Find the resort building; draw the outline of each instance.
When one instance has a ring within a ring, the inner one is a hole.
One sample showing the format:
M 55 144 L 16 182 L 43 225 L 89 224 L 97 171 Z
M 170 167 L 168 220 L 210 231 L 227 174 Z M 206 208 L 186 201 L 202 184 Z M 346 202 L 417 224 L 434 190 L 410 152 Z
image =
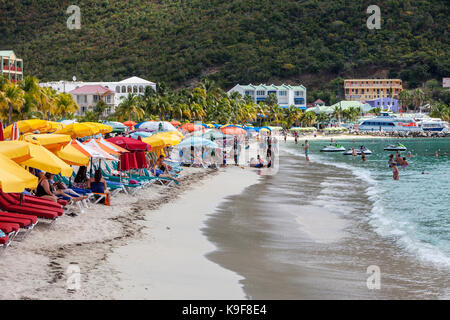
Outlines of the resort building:
M 12 82 L 17 82 L 23 80 L 23 60 L 16 57 L 15 53 L 11 50 L 0 50 L 1 70 L 1 74 Z
M 376 99 L 381 98 L 385 98 L 390 97 L 397 98 L 399 94 L 402 90 L 402 80 L 398 79 L 349 79 L 344 81 L 345 97 L 346 100 L 357 101 L 364 101 Z
M 387 110 L 395 112 L 399 112 L 399 102 L 397 99 L 393 98 L 381 98 L 372 100 L 365 101 L 373 108 L 380 108 L 383 110 Z
M 92 86 L 103 87 L 113 92 L 111 105 L 113 109 L 109 112 L 114 112 L 115 107 L 119 105 L 123 98 L 128 96 L 129 93 L 136 95 L 143 95 L 147 87 L 150 87 L 156 90 L 156 83 L 134 76 L 117 82 L 94 82 L 72 81 L 63 81 L 40 83 L 40 87 L 49 87 L 54 89 L 58 92 L 62 93 L 64 92 L 73 94 L 73 90 L 86 86 L 92 88 Z
M 302 109 L 306 109 L 306 88 L 302 85 L 296 86 L 286 85 L 284 84 L 280 86 L 259 84 L 261 85 L 242 85 L 238 84 L 227 92 L 230 94 L 236 92 L 240 93 L 243 96 L 250 96 L 255 103 L 264 102 L 270 94 L 274 94 L 276 96 L 279 106 L 283 108 L 287 108 L 292 105 Z
M 69 92 L 77 103 L 80 108 L 78 112 L 77 111 L 78 115 L 84 114 L 88 110 L 92 111 L 98 102 L 98 101 L 102 100 L 109 106 L 104 112 L 105 115 L 112 113 L 114 109 L 114 104 L 115 92 L 107 88 L 100 85 L 84 85 Z

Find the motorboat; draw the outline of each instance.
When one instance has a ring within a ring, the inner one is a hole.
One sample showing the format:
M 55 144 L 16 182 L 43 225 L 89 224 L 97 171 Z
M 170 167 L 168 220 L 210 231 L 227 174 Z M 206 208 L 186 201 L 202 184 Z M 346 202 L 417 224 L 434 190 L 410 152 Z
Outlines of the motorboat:
M 354 151 L 355 149 L 357 155 L 361 155 L 362 151 L 365 155 L 369 155 L 373 152 L 366 147 L 364 146 L 362 146 L 358 148 L 354 148 Z M 344 155 L 353 155 L 353 150 L 351 149 L 349 149 L 342 154 Z
M 338 152 L 345 151 L 345 148 L 342 146 L 338 144 L 334 145 L 331 145 L 323 147 L 320 151 L 321 152 Z
M 424 118 L 420 120 L 419 119 L 418 123 L 425 133 L 426 132 L 440 132 L 447 133 L 449 130 L 448 126 L 449 128 L 448 122 L 444 121 L 439 118 Z
M 384 150 L 387 151 L 405 151 L 407 150 L 406 146 L 400 143 L 395 143 L 397 144 L 392 144 L 385 147 Z
M 372 132 L 376 131 L 393 132 L 420 132 L 423 130 L 419 125 L 414 119 L 405 117 L 398 117 L 391 114 L 387 112 L 383 112 L 379 116 L 369 119 L 361 121 L 358 126 L 358 131 L 367 131 Z

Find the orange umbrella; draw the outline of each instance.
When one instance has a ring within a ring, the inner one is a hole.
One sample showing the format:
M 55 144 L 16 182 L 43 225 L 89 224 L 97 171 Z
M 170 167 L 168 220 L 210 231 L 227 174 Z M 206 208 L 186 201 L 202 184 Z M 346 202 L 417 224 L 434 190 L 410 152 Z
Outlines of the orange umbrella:
M 196 124 L 192 123 L 186 123 L 180 127 L 182 130 L 190 132 L 202 130 L 204 131 L 205 128 L 201 125 Z
M 100 138 L 96 140 L 98 143 L 105 146 L 110 149 L 120 153 L 125 153 L 129 152 L 129 151 L 119 146 L 107 141 L 103 138 Z
M 226 128 L 221 128 L 221 130 L 223 134 L 232 135 L 239 135 L 246 134 L 246 131 L 244 129 L 237 127 L 224 127 Z
M 127 121 L 122 123 L 124 124 L 124 125 L 130 128 L 134 127 L 137 123 L 133 121 Z
M 95 143 L 96 141 L 96 146 L 100 147 L 102 150 L 112 155 L 120 155 L 120 152 L 118 152 L 106 146 L 101 143 L 99 143 L 99 139 L 94 139 Z M 84 144 L 90 144 L 92 139 L 89 140 L 83 143 Z
M 181 124 L 181 122 L 174 120 L 170 122 L 172 125 L 176 127 L 176 126 L 180 126 Z

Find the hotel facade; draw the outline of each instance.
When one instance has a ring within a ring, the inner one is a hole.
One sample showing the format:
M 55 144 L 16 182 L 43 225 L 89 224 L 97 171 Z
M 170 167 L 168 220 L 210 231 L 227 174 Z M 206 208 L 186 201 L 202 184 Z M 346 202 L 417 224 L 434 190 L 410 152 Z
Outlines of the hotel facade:
M 228 92 L 229 95 L 233 92 L 237 92 L 244 96 L 250 96 L 254 103 L 264 102 L 270 94 L 274 94 L 276 96 L 279 106 L 283 108 L 287 108 L 292 105 L 301 109 L 306 110 L 306 88 L 302 85 L 296 86 L 286 85 L 284 84 L 280 86 L 260 84 L 261 85 L 242 85 L 238 84 L 230 90 Z
M 17 82 L 23 80 L 23 60 L 17 57 L 12 50 L 0 50 L 1 71 L 1 75 L 7 78 L 11 82 Z
M 377 99 L 382 98 L 398 98 L 399 93 L 403 90 L 402 85 L 402 80 L 398 79 L 348 79 L 344 81 L 345 96 L 345 100 L 356 101 L 365 101 Z
M 117 82 L 94 82 L 72 81 L 59 81 L 42 83 L 38 84 L 42 87 L 49 87 L 60 93 L 70 93 L 78 103 L 80 107 L 78 114 L 82 114 L 88 110 L 92 110 L 101 97 L 104 97 L 104 101 L 109 107 L 105 113 L 108 114 L 113 113 L 115 109 L 128 94 L 143 95 L 147 87 L 150 87 L 156 91 L 156 83 L 134 76 Z

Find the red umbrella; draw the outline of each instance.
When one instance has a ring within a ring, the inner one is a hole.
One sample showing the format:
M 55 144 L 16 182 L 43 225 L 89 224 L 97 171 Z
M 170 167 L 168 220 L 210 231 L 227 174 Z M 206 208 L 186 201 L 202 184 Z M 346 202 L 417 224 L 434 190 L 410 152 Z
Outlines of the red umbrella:
M 127 171 L 131 168 L 130 167 L 128 159 L 128 153 L 122 153 L 120 157 L 120 161 L 119 166 L 120 171 Z
M 146 157 L 144 152 L 137 152 L 136 151 L 135 156 L 137 163 L 137 168 L 139 169 L 143 168 L 147 168 L 148 166 Z
M 107 141 L 126 149 L 129 151 L 151 151 L 151 146 L 141 141 L 139 141 L 135 139 L 127 137 L 119 137 L 121 136 L 107 139 Z
M 0 120 L 0 141 L 4 141 L 3 126 L 2 122 Z
M 180 128 L 185 131 L 191 132 L 201 130 L 205 131 L 204 130 L 205 128 L 201 125 L 196 124 L 192 123 L 187 123 L 183 125 Z
M 127 121 L 122 123 L 124 124 L 124 125 L 130 128 L 134 127 L 137 123 L 133 121 Z
M 224 127 L 226 128 L 222 128 L 221 130 L 223 134 L 232 135 L 239 135 L 246 134 L 246 131 L 244 129 L 237 127 Z
M 181 125 L 181 122 L 174 120 L 170 122 L 172 125 L 176 127 Z

